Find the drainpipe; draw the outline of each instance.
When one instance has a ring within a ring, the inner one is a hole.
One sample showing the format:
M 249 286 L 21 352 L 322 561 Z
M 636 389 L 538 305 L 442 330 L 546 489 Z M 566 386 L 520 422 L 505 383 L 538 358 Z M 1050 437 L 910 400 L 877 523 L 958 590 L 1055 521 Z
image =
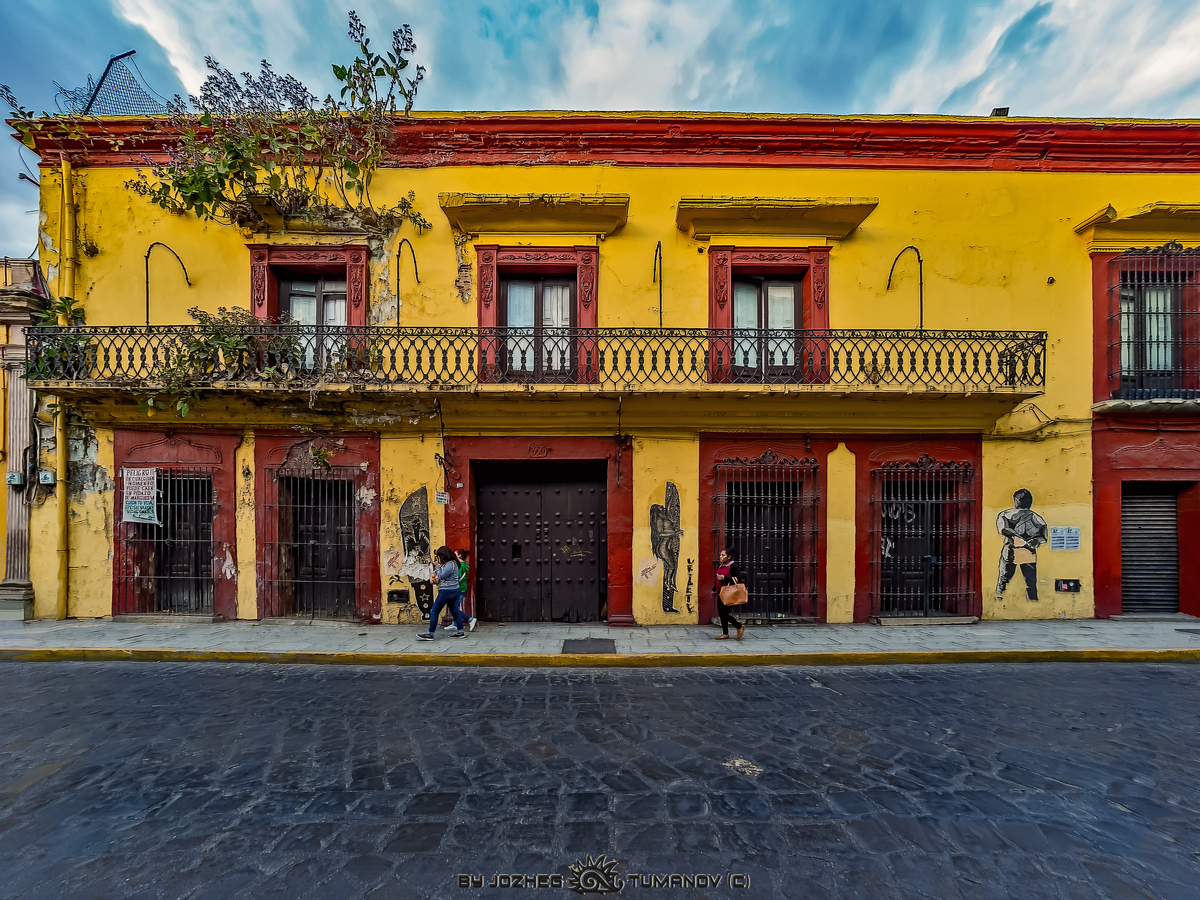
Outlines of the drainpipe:
M 69 608 L 69 564 L 70 558 L 68 497 L 67 493 L 68 465 L 67 413 L 61 396 L 58 400 L 58 414 L 55 418 L 56 474 L 55 489 L 57 520 L 57 544 L 58 576 L 56 600 L 56 619 L 67 619 Z M 60 252 L 59 297 L 74 297 L 76 276 L 75 267 L 76 208 L 73 193 L 72 169 L 67 154 L 61 154 L 62 196 L 60 223 Z M 71 324 L 60 314 L 58 324 L 64 326 Z

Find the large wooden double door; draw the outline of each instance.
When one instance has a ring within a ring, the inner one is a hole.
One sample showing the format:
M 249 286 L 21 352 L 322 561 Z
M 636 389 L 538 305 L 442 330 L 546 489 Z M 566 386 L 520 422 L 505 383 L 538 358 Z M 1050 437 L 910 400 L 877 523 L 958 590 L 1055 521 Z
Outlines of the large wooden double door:
M 602 619 L 606 595 L 606 494 L 603 468 L 587 463 L 496 466 L 481 468 L 478 478 L 477 509 L 477 597 L 482 618 L 495 621 L 547 622 L 588 622 Z

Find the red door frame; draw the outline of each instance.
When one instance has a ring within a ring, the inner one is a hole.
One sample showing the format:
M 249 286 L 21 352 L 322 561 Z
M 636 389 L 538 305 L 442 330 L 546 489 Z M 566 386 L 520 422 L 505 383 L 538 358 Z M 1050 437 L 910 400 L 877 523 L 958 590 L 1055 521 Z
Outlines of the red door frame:
M 633 537 L 633 464 L 632 443 L 626 438 L 619 447 L 616 439 L 596 437 L 460 437 L 446 436 L 445 446 L 450 482 L 450 503 L 445 509 L 445 531 L 447 544 L 452 547 L 469 547 L 478 561 L 475 471 L 472 463 L 498 461 L 522 462 L 541 461 L 605 460 L 607 468 L 607 596 L 609 625 L 630 626 L 636 624 L 633 615 L 632 553 Z
M 827 467 L 829 453 L 842 443 L 856 456 L 855 525 L 856 529 L 854 623 L 866 623 L 870 615 L 870 590 L 871 472 L 887 461 L 914 462 L 926 453 L 940 462 L 951 460 L 970 463 L 977 473 L 973 482 L 976 530 L 973 550 L 976 591 L 971 613 L 980 617 L 982 610 L 981 554 L 982 532 L 982 444 L 979 436 L 801 435 L 791 434 L 713 434 L 700 435 L 699 546 L 700 565 L 709 566 L 714 552 L 713 517 L 714 466 L 725 456 L 758 456 L 767 448 L 789 456 L 816 458 L 819 466 L 818 482 L 821 498 L 818 509 L 818 616 L 824 622 L 827 616 L 826 568 L 827 536 Z M 699 606 L 701 623 L 707 622 L 715 612 L 715 601 L 710 590 L 701 592 Z
M 299 445 L 311 444 L 330 451 L 329 465 L 359 467 L 360 471 L 355 478 L 356 497 L 370 497 L 370 505 L 359 508 L 356 556 L 356 579 L 364 586 L 356 602 L 356 611 L 365 622 L 376 624 L 381 622 L 381 585 L 379 568 L 380 496 L 380 440 L 378 435 L 366 433 L 346 433 L 297 435 L 294 431 L 262 431 L 255 434 L 256 495 L 255 499 L 257 572 L 257 612 L 260 619 L 264 617 L 268 583 L 272 577 L 271 564 L 266 555 L 264 524 L 266 520 L 266 469 L 283 465 L 291 450 Z
M 120 568 L 124 557 L 117 546 L 122 536 L 123 525 L 120 521 L 123 487 L 120 471 L 122 467 L 212 466 L 213 471 L 214 615 L 227 620 L 237 619 L 237 576 L 230 578 L 222 577 L 226 554 L 233 560 L 236 573 L 237 553 L 236 530 L 236 478 L 235 453 L 243 438 L 240 432 L 215 431 L 129 430 L 118 429 L 113 431 L 115 490 L 113 520 L 113 608 L 114 612 L 121 576 L 129 577 L 133 574 Z
M 817 511 L 817 584 L 818 588 L 817 611 L 819 620 L 825 622 L 827 614 L 826 572 L 825 564 L 827 533 L 827 457 L 838 445 L 838 440 L 822 435 L 816 437 L 791 434 L 738 434 L 707 433 L 700 436 L 700 467 L 698 533 L 697 590 L 699 621 L 704 624 L 717 614 L 714 590 L 715 575 L 711 567 L 717 552 L 714 515 L 715 469 L 725 457 L 757 457 L 769 449 L 782 456 L 800 458 L 811 457 L 818 463 L 817 487 L 819 499 Z
M 871 492 L 871 472 L 882 467 L 885 462 L 915 462 L 926 454 L 940 463 L 951 461 L 971 464 L 975 471 L 972 496 L 975 512 L 975 540 L 972 548 L 975 595 L 971 604 L 970 614 L 982 619 L 982 489 L 982 442 L 980 436 L 848 436 L 843 439 L 856 458 L 856 534 L 854 623 L 866 623 L 870 618 L 871 554 L 870 534 L 872 525 Z M 1013 491 L 1022 485 L 1014 484 Z
M 1149 418 L 1114 420 L 1098 416 L 1093 422 L 1093 504 L 1095 617 L 1106 618 L 1122 613 L 1121 577 L 1121 548 L 1122 483 L 1126 481 L 1149 482 L 1200 482 L 1200 417 L 1183 416 L 1167 420 Z M 1200 499 L 1196 488 L 1189 488 L 1180 495 L 1178 519 L 1180 574 L 1180 612 L 1200 616 Z

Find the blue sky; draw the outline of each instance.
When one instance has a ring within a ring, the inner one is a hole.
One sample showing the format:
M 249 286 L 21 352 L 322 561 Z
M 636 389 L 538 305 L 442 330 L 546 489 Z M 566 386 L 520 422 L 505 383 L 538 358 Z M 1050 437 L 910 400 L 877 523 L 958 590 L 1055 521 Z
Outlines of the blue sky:
M 417 104 L 420 109 L 674 109 L 829 113 L 986 113 L 994 106 L 1010 106 L 1014 115 L 1200 118 L 1200 0 L 908 0 L 901 2 L 770 0 L 256 0 L 4 0 L 0 5 L 0 34 L 7 35 L 0 76 L 29 107 L 53 109 L 53 81 L 74 88 L 102 72 L 109 56 L 136 48 L 140 70 L 159 94 L 196 91 L 204 75 L 203 58 L 210 54 L 235 71 L 255 68 L 262 57 L 299 77 L 321 96 L 331 87 L 330 63 L 351 56 L 345 30 L 346 11 L 354 7 L 380 40 L 401 22 L 413 25 L 419 47 L 417 60 L 430 69 Z M 14 141 L 0 144 L 0 255 L 26 256 L 35 246 L 36 191 L 16 178 L 22 161 Z

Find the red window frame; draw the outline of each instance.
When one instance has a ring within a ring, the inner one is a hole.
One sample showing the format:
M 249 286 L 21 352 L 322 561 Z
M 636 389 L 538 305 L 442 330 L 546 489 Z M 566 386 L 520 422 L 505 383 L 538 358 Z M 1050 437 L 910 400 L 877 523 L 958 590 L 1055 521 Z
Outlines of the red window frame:
M 700 436 L 700 468 L 697 589 L 696 595 L 700 623 L 707 623 L 717 614 L 714 589 L 716 560 L 722 547 L 717 513 L 718 469 L 729 457 L 760 458 L 768 451 L 785 457 L 810 458 L 817 462 L 816 489 L 819 498 L 815 517 L 816 587 L 815 616 L 823 623 L 827 616 L 826 569 L 825 565 L 827 538 L 828 454 L 838 446 L 839 438 L 792 434 L 745 434 L 705 433 Z
M 569 274 L 575 276 L 575 308 L 572 314 L 576 329 L 581 332 L 597 329 L 598 325 L 598 248 L 590 245 L 551 247 L 518 247 L 494 245 L 477 245 L 478 299 L 478 319 L 481 333 L 500 328 L 501 276 L 526 274 L 539 275 Z M 599 372 L 596 340 L 580 336 L 576 350 L 580 364 L 580 380 L 588 383 L 597 381 Z M 485 381 L 495 379 L 498 368 L 495 358 L 496 341 L 480 341 L 479 377 Z
M 345 274 L 347 286 L 347 323 L 350 327 L 367 325 L 369 249 L 365 246 L 348 244 L 336 246 L 314 245 L 306 246 L 294 245 L 248 244 L 251 267 L 250 309 L 255 317 L 264 320 L 276 320 L 279 315 L 279 290 L 280 274 L 284 272 L 315 276 Z
M 1096 253 L 1091 256 L 1093 269 L 1094 359 L 1094 401 L 1102 402 L 1123 394 L 1125 373 L 1122 358 L 1122 315 L 1120 308 L 1123 273 L 1132 275 L 1131 284 L 1142 286 L 1153 283 L 1154 275 L 1175 276 L 1161 283 L 1176 288 L 1175 308 L 1163 314 L 1169 321 L 1173 363 L 1165 377 L 1175 384 L 1148 385 L 1146 393 L 1154 393 L 1154 387 L 1179 392 L 1200 390 L 1200 329 L 1197 325 L 1200 311 L 1200 254 L 1175 245 L 1175 252 L 1167 247 L 1133 248 L 1122 253 Z M 1144 342 L 1135 338 L 1127 344 L 1134 353 L 1145 352 Z M 1133 378 L 1146 377 L 1145 366 L 1135 364 Z
M 768 248 L 725 245 L 709 247 L 709 329 L 727 331 L 733 329 L 733 285 L 738 274 L 795 280 L 801 286 L 799 317 L 801 329 L 805 331 L 823 331 L 829 329 L 828 276 L 830 247 L 774 247 Z M 732 380 L 732 343 L 716 337 L 710 356 L 710 380 L 718 383 Z M 822 367 L 814 361 L 811 379 L 818 382 L 821 378 Z M 800 366 L 810 365 L 805 352 L 797 361 Z

